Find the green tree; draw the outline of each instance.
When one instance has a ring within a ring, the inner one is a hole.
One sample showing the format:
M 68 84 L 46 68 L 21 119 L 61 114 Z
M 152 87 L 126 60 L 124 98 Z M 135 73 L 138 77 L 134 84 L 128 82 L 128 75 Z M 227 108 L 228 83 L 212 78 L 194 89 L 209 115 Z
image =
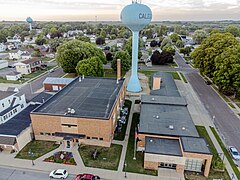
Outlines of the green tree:
M 48 42 L 46 38 L 43 38 L 43 36 L 41 36 L 37 37 L 37 39 L 35 41 L 36 44 L 39 45 L 47 44 L 47 42 Z
M 95 56 L 99 57 L 103 63 L 106 63 L 107 62 L 105 58 L 105 56 L 101 49 L 99 49 L 95 46 L 89 43 L 77 40 L 72 40 L 70 41 L 65 43 L 61 45 L 57 48 L 57 53 L 56 60 L 58 64 L 59 65 L 63 68 L 64 72 L 71 73 L 75 73 L 76 71 L 76 67 L 79 61 Z
M 105 30 L 102 29 L 100 33 L 100 36 L 104 38 L 106 38 L 107 35 Z
M 163 49 L 164 46 L 171 46 L 172 44 L 171 38 L 167 37 L 166 37 L 162 40 L 160 48 Z
M 199 47 L 195 49 L 193 53 L 191 53 L 191 57 L 193 60 L 193 62 L 198 69 L 199 67 L 200 72 L 206 75 L 211 78 L 212 78 L 214 73 L 216 70 L 215 62 L 215 58 L 225 51 L 228 47 L 232 47 L 238 44 L 238 42 L 234 36 L 232 34 L 228 33 L 217 33 L 213 34 L 209 37 L 203 40 L 203 41 Z
M 182 48 L 183 46 L 183 44 L 182 39 L 181 41 L 180 39 L 176 41 L 176 45 L 178 48 Z
M 95 56 L 79 61 L 76 68 L 76 72 L 80 75 L 89 76 L 93 76 L 102 77 L 104 72 L 103 71 L 103 65 L 102 61 L 99 57 Z
M 184 47 L 186 48 L 180 48 L 180 53 L 183 53 L 184 54 L 184 58 L 186 54 L 188 57 L 191 52 L 191 49 L 193 49 L 189 46 Z
M 163 51 L 171 53 L 173 55 L 175 55 L 175 48 L 174 50 L 173 46 L 167 45 L 168 46 L 164 46 L 162 49 Z
M 204 39 L 207 37 L 207 33 L 203 30 L 196 30 L 193 35 L 193 37 L 192 37 L 194 42 L 197 44 L 201 44 L 201 43 L 203 40 Z
M 90 38 L 86 36 L 82 35 L 78 36 L 77 35 L 76 39 L 82 41 L 91 43 L 90 42 Z
M 237 45 L 232 47 L 227 47 L 224 52 L 215 58 L 215 63 L 216 69 L 213 75 L 213 80 L 216 85 L 220 88 L 220 90 L 226 94 L 236 94 L 240 95 L 240 44 Z
M 123 49 L 125 52 L 126 50 L 131 57 L 132 55 L 132 37 L 130 37 L 127 42 L 125 42 Z M 138 55 L 138 59 L 140 59 L 142 55 L 141 50 L 140 52 L 140 47 L 143 47 L 144 45 L 144 43 L 142 39 L 140 38 L 139 37 L 139 42 Z
M 121 61 L 121 71 L 128 71 L 130 69 L 131 65 L 131 58 L 128 52 L 126 51 L 120 51 L 116 52 L 116 53 L 111 63 L 111 67 L 115 72 L 117 69 L 117 59 L 120 59 Z
M 173 43 L 176 43 L 179 39 L 180 41 L 180 38 L 178 34 L 176 33 L 174 33 L 170 35 L 170 37 Z
M 227 26 L 224 30 L 225 32 L 229 32 L 230 33 L 236 37 L 240 35 L 240 29 L 235 25 L 231 25 Z

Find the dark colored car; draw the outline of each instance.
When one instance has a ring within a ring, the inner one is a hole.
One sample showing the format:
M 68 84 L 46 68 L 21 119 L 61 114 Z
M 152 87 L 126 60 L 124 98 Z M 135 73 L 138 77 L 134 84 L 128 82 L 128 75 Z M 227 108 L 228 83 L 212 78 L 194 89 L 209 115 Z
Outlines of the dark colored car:
M 100 180 L 100 177 L 92 174 L 88 174 L 84 173 L 85 174 L 79 174 L 77 175 L 75 180 Z

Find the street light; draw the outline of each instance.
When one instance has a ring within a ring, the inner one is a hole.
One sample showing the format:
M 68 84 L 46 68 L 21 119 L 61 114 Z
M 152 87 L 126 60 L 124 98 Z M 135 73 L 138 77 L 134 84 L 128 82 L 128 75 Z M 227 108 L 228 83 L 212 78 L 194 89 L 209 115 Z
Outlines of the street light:
M 124 169 L 125 173 L 124 171 L 124 177 L 127 178 L 126 169 L 127 165 L 126 161 L 124 164 Z
M 35 165 L 33 160 L 33 156 L 34 154 L 30 148 L 28 152 L 28 153 L 32 158 L 32 165 L 34 166 Z

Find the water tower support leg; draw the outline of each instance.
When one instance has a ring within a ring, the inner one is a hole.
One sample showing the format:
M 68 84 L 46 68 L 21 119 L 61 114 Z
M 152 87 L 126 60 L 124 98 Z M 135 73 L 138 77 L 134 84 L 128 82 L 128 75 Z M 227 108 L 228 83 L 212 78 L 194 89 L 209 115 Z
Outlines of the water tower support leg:
M 134 32 L 133 30 L 132 34 L 133 32 L 132 43 L 132 69 L 131 73 L 132 73 L 128 84 L 127 87 L 127 91 L 132 92 L 138 92 L 142 91 L 140 83 L 138 77 L 138 73 L 137 75 L 138 71 L 138 44 L 139 32 Z

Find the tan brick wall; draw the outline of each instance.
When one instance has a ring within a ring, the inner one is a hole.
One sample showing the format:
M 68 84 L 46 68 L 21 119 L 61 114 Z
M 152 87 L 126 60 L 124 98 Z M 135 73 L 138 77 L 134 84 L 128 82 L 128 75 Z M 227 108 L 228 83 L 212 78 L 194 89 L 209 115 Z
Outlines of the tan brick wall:
M 176 167 L 176 172 L 184 172 L 184 169 L 185 165 L 183 165 L 177 164 Z
M 158 170 L 158 165 L 159 163 L 158 162 L 154 162 L 144 161 L 144 169 Z

